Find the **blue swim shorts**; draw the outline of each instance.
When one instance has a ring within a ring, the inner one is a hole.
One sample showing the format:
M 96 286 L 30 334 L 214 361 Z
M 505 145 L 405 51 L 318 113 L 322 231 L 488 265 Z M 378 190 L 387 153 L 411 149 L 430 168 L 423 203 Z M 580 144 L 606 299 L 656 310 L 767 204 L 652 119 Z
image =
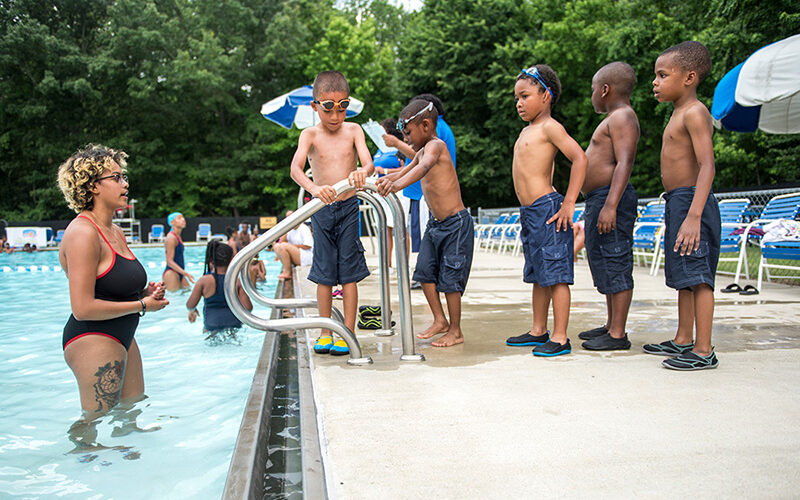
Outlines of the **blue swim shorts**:
M 413 280 L 423 283 L 436 283 L 438 292 L 446 293 L 459 292 L 463 295 L 469 277 L 473 255 L 474 233 L 473 221 L 467 208 L 440 221 L 430 216 L 426 231 L 422 239 Z
M 560 283 L 573 284 L 574 280 L 573 260 L 574 256 L 574 237 L 573 230 L 569 228 L 557 232 L 555 222 L 548 225 L 546 221 L 552 217 L 561 207 L 564 197 L 555 191 L 539 198 L 532 205 L 520 207 L 521 238 L 525 260 L 523 275 L 524 283 L 535 283 L 542 287 L 548 287 Z
M 721 223 L 718 203 L 713 193 L 709 193 L 701 216 L 700 241 L 699 248 L 688 255 L 683 256 L 673 250 L 676 242 L 678 232 L 686 217 L 694 196 L 694 186 L 673 189 L 665 194 L 665 228 L 664 246 L 666 283 L 669 287 L 680 290 L 704 283 L 709 285 L 713 291 L 715 284 L 715 277 L 720 251 Z
M 324 207 L 311 217 L 314 241 L 312 266 L 308 275 L 309 280 L 321 285 L 333 286 L 360 281 L 369 275 L 364 255 L 364 249 L 359 237 L 359 208 L 357 196 L 343 201 L 338 201 Z
M 638 195 L 632 185 L 628 184 L 623 192 L 616 210 L 616 227 L 609 233 L 599 234 L 597 227 L 599 214 L 605 204 L 610 188 L 606 186 L 595 189 L 586 195 L 586 206 L 584 214 L 585 245 L 589 264 L 593 279 L 594 285 L 601 294 L 608 295 L 633 289 L 633 256 L 632 247 L 633 229 L 637 214 Z

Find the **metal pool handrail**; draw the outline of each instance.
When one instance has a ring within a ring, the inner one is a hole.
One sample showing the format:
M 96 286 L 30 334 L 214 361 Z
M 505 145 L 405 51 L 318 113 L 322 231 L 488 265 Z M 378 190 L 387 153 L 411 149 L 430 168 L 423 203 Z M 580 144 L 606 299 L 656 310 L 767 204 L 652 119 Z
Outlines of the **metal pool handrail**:
M 271 307 L 317 307 L 316 301 L 308 299 L 289 299 L 284 301 L 266 298 L 259 293 L 249 280 L 246 265 L 252 257 L 325 206 L 321 200 L 315 198 L 303 206 L 237 253 L 229 266 L 229 276 L 239 276 L 248 295 L 258 302 Z M 271 320 L 258 317 L 243 307 L 238 298 L 234 279 L 225 282 L 226 300 L 233 313 L 243 322 L 255 328 L 266 330 L 286 330 L 291 329 L 322 328 L 334 331 L 344 339 L 350 349 L 350 358 L 347 363 L 356 365 L 372 363 L 371 358 L 362 356 L 360 346 L 354 334 L 343 324 L 341 316 L 334 307 L 332 311 L 339 321 L 328 318 L 296 318 Z M 405 221 L 400 203 L 394 194 L 385 198 L 393 212 L 396 223 L 394 232 L 397 266 L 403 352 L 400 359 L 406 361 L 424 361 L 424 355 L 414 353 L 415 348 L 412 323 Z M 338 196 L 354 189 L 346 179 L 333 186 Z M 382 209 L 372 195 L 361 193 L 366 201 L 377 206 L 376 213 L 383 214 Z M 378 191 L 373 179 L 368 179 L 364 188 L 373 191 Z M 381 280 L 388 279 L 388 264 Z M 384 215 L 381 231 L 386 231 Z M 385 252 L 380 260 L 386 260 L 389 255 Z M 388 287 L 382 286 L 382 292 Z M 389 311 L 388 306 L 382 310 Z M 385 321 L 384 326 L 391 324 Z

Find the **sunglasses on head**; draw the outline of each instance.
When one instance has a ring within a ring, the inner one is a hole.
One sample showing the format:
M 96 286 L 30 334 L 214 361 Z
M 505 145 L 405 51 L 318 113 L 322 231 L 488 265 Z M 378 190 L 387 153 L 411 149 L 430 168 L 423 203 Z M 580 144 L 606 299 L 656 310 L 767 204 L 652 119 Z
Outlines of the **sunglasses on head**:
M 537 80 L 551 96 L 551 99 L 555 99 L 553 93 L 549 87 L 544 81 L 541 76 L 539 70 L 535 66 L 530 69 L 522 69 L 520 74 L 517 78 L 524 76 Z
M 410 117 L 405 119 L 401 118 L 398 120 L 396 128 L 401 132 L 405 133 L 405 128 L 407 124 L 422 114 L 433 109 L 433 103 L 429 102 L 427 106 Z
M 348 107 L 350 103 L 350 98 L 346 98 L 339 101 L 329 100 L 320 101 L 318 100 L 314 100 L 313 103 L 321 106 L 324 110 L 329 111 L 333 110 L 336 106 L 341 111 L 345 111 Z

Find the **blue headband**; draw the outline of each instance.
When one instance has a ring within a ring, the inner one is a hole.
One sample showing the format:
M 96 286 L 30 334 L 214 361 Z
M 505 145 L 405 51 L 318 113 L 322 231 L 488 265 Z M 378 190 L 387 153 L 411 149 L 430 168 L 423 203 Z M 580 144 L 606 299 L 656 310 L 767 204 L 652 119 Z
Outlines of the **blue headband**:
M 167 218 L 168 225 L 172 226 L 171 225 L 173 220 L 177 217 L 181 215 L 183 215 L 179 212 L 174 212 L 170 214 L 169 214 Z

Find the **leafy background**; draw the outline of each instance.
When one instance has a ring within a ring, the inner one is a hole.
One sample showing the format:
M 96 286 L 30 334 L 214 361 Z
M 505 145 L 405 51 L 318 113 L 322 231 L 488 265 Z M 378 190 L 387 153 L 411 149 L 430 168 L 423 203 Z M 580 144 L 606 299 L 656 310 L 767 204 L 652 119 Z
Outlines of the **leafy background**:
M 442 98 L 458 143 L 458 170 L 467 206 L 515 206 L 510 170 L 513 143 L 523 125 L 514 111 L 513 82 L 521 67 L 543 61 L 559 72 L 564 92 L 553 113 L 584 148 L 601 117 L 592 112 L 589 84 L 593 74 L 601 65 L 620 59 L 634 66 L 639 81 L 631 101 L 640 118 L 642 133 L 632 180 L 641 196 L 653 196 L 662 191 L 658 167 L 661 133 L 672 108 L 651 98 L 652 66 L 659 52 L 687 38 L 704 42 L 712 53 L 713 71 L 699 89 L 699 96 L 709 107 L 714 87 L 725 72 L 764 45 L 800 32 L 800 6 L 793 1 L 717 0 L 678 2 L 651 0 L 426 0 L 418 11 L 408 12 L 388 1 L 230 0 L 0 0 L 0 217 L 11 221 L 71 218 L 54 180 L 58 165 L 84 143 L 102 143 L 129 152 L 129 174 L 139 217 L 158 216 L 178 208 L 189 216 L 276 214 L 294 203 L 297 190 L 288 173 L 299 131 L 280 128 L 259 116 L 261 103 L 312 80 L 317 71 L 337 68 L 348 77 L 353 95 L 367 102 L 357 121 L 395 116 L 411 96 L 428 91 Z M 794 183 L 800 179 L 800 137 L 718 132 L 714 136 L 717 190 Z M 555 185 L 565 189 L 569 165 L 559 156 Z

